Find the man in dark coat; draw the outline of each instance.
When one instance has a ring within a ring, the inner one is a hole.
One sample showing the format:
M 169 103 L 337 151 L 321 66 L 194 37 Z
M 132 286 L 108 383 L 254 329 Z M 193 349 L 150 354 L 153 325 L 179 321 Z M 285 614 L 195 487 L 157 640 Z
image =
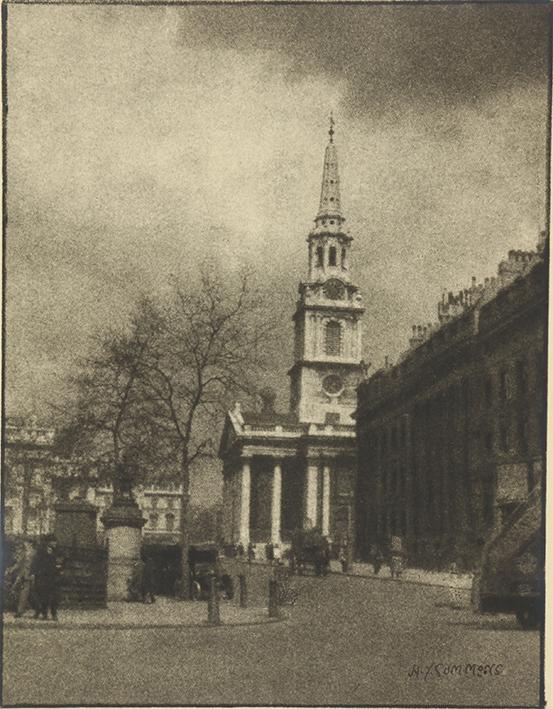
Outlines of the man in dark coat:
M 31 572 L 34 577 L 35 591 L 37 603 L 37 607 L 35 617 L 41 616 L 43 619 L 47 619 L 49 610 L 53 620 L 57 620 L 57 613 L 59 598 L 59 585 L 61 573 L 61 562 L 56 553 L 55 542 L 50 539 L 37 552 L 32 565 Z

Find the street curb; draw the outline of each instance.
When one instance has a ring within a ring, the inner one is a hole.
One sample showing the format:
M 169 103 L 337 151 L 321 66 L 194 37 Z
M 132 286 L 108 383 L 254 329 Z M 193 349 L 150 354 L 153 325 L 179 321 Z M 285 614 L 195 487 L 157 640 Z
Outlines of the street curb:
M 472 588 L 468 588 L 446 585 L 448 584 L 439 584 L 426 581 L 420 581 L 409 579 L 400 579 L 389 577 L 382 577 L 377 575 L 367 576 L 361 574 L 349 573 L 345 573 L 338 571 L 330 571 L 330 574 L 338 576 L 342 576 L 352 578 L 361 578 L 371 580 L 376 580 L 386 582 L 392 582 L 405 584 L 418 585 L 436 588 L 442 588 L 446 589 L 470 592 Z
M 430 581 L 419 581 L 411 579 L 401 578 L 400 579 L 375 575 L 366 575 L 349 572 L 334 571 L 330 570 L 328 575 L 343 576 L 341 577 L 355 578 L 402 583 L 425 586 L 429 587 L 440 588 L 470 592 L 471 588 L 467 588 L 429 582 Z M 255 566 L 267 568 L 274 568 L 269 562 L 263 561 L 255 561 L 251 563 L 239 560 L 238 562 L 246 566 Z M 293 575 L 301 578 L 303 575 Z
M 200 623 L 178 624 L 157 624 L 149 623 L 141 625 L 137 624 L 133 624 L 115 623 L 111 624 L 105 623 L 63 623 L 61 624 L 53 622 L 42 623 L 3 623 L 3 630 L 55 630 L 59 631 L 80 629 L 93 630 L 140 630 L 163 629 L 181 629 L 200 628 L 211 629 L 266 625 L 281 622 L 289 618 L 283 616 L 278 618 L 266 618 L 248 621 L 243 621 L 235 623 L 226 623 L 222 621 L 220 624 L 212 625 L 205 620 Z

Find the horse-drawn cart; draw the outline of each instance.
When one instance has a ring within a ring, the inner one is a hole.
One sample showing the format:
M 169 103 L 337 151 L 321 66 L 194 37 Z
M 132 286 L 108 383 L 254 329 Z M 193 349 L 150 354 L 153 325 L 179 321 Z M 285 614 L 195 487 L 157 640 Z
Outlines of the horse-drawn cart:
M 316 576 L 325 576 L 328 574 L 330 565 L 330 550 L 328 539 L 316 530 L 297 530 L 292 537 L 292 543 L 290 551 L 290 569 L 292 573 L 303 574 L 310 565 L 313 569 Z

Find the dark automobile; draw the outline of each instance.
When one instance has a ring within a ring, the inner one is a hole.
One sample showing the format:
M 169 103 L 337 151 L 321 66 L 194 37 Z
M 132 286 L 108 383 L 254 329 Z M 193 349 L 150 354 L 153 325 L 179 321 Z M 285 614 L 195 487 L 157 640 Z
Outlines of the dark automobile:
M 310 564 L 312 566 L 317 576 L 327 576 L 330 566 L 330 551 L 328 539 L 317 530 L 313 529 L 311 530 L 296 530 L 292 536 L 292 545 L 290 551 L 290 569 L 292 573 L 303 574 Z
M 209 593 L 209 589 L 210 579 L 215 575 L 220 595 L 224 600 L 231 600 L 234 595 L 234 588 L 232 577 L 223 571 L 221 567 L 219 551 L 216 545 L 212 544 L 204 544 L 202 545 L 193 545 L 189 549 L 190 585 L 192 600 L 207 600 Z

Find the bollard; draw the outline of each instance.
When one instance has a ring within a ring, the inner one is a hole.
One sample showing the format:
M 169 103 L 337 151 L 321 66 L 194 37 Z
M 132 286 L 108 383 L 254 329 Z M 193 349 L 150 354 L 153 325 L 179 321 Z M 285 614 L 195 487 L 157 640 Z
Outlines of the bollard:
M 247 589 L 246 576 L 242 574 L 238 576 L 239 580 L 239 588 L 240 608 L 247 608 L 248 602 L 247 593 Z
M 221 623 L 220 618 L 219 595 L 216 575 L 212 575 L 209 579 L 208 613 L 208 625 L 218 625 Z
M 269 578 L 269 589 L 268 610 L 270 618 L 279 618 L 278 593 L 278 585 L 277 579 L 273 578 Z

